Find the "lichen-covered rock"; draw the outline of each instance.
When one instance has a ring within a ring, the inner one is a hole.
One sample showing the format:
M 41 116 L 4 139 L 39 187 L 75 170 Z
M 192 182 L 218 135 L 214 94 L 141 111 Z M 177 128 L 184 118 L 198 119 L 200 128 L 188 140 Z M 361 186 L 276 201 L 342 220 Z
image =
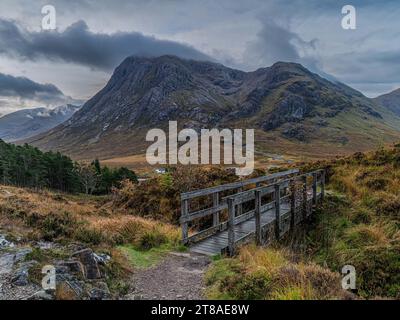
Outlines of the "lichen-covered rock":
M 107 284 L 103 282 L 100 282 L 96 284 L 96 286 L 92 289 L 90 290 L 89 295 L 90 300 L 106 300 L 111 298 L 111 295 L 109 290 Z
M 11 282 L 15 285 L 18 286 L 27 286 L 29 283 L 29 269 L 38 263 L 36 262 L 38 261 L 28 261 L 30 262 L 26 262 L 19 265 L 18 269 L 14 271 Z
M 10 242 L 11 241 L 6 240 L 4 236 L 0 234 L 0 249 L 1 249 L 7 248 L 14 247 L 14 243 Z
M 101 274 L 98 264 L 95 258 L 95 256 L 93 252 L 90 248 L 88 248 L 76 252 L 72 254 L 72 258 L 76 258 L 77 259 L 83 264 L 85 273 L 84 273 L 86 278 L 89 279 L 98 279 L 102 277 Z

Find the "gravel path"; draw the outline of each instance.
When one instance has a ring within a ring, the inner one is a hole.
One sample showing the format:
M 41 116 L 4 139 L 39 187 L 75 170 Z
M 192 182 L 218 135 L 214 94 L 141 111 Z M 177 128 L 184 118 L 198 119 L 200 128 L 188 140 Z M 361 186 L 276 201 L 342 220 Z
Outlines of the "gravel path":
M 205 271 L 210 262 L 209 258 L 204 256 L 185 253 L 170 253 L 168 256 L 155 266 L 148 269 L 138 270 L 133 277 L 134 291 L 125 298 L 129 299 L 156 300 L 200 300 L 205 299 L 204 294 L 205 285 L 203 280 Z

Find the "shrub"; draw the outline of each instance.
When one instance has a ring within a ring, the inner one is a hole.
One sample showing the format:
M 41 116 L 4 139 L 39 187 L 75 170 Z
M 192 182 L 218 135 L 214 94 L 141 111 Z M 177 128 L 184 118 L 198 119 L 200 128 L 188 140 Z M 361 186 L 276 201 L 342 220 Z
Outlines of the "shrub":
M 238 256 L 233 259 L 224 259 L 214 262 L 213 265 L 206 274 L 206 283 L 209 287 L 207 295 L 211 298 L 248 299 L 252 300 L 257 299 L 322 299 L 343 298 L 343 292 L 340 286 L 339 276 L 326 269 L 312 263 L 302 264 L 293 263 L 288 258 L 286 252 L 281 250 L 260 248 L 250 245 L 241 248 Z
M 104 241 L 104 238 L 102 232 L 93 228 L 90 228 L 81 226 L 76 230 L 74 234 L 74 238 L 78 241 L 85 243 L 94 245 L 98 245 Z
M 143 234 L 140 238 L 138 242 L 138 247 L 143 250 L 150 250 L 150 249 L 158 247 L 168 242 L 166 235 L 161 233 L 157 230 L 151 230 L 153 231 L 148 231 Z
M 378 215 L 382 215 L 391 216 L 398 219 L 400 218 L 400 196 L 390 195 L 392 194 L 388 194 L 384 197 L 380 198 L 378 203 L 376 205 L 376 212 Z
M 130 277 L 132 276 L 133 270 L 130 263 L 125 255 L 121 251 L 116 249 L 112 249 L 108 254 L 110 254 L 111 258 L 110 262 L 103 267 L 105 268 L 106 282 L 111 292 L 119 296 L 128 294 L 130 288 L 129 281 Z
M 64 212 L 60 213 L 56 213 L 52 212 L 45 216 L 43 220 L 40 223 L 40 228 L 42 232 L 43 236 L 45 240 L 51 241 L 59 237 L 69 237 L 73 234 L 78 223 L 76 218 L 68 212 Z
M 243 300 L 258 300 L 265 299 L 269 294 L 271 290 L 271 280 L 266 272 L 262 271 L 252 273 L 243 275 L 239 274 L 227 278 L 223 280 L 222 285 L 228 292 L 232 296 L 236 299 Z
M 373 190 L 376 191 L 382 190 L 385 189 L 389 182 L 388 179 L 382 178 L 376 178 L 372 177 L 368 179 L 366 179 L 365 183 L 368 188 Z
M 230 182 L 237 180 L 237 177 L 233 173 L 222 168 L 203 168 L 188 166 L 180 166 L 170 170 L 168 173 L 146 181 L 138 186 L 128 182 L 123 182 L 121 188 L 114 190 L 114 205 L 126 209 L 132 214 L 143 217 L 148 217 L 176 224 L 179 224 L 180 212 L 180 193 Z M 199 204 L 193 201 L 193 206 L 208 204 L 203 200 L 199 200 Z
M 341 293 L 341 283 L 339 274 L 334 273 L 327 269 L 317 265 L 312 264 L 304 266 L 303 271 L 304 277 L 309 284 L 309 287 L 312 288 L 315 297 L 319 299 L 328 299 L 332 297 L 340 297 Z
M 366 224 L 370 223 L 372 219 L 370 214 L 369 211 L 361 209 L 362 210 L 357 211 L 352 218 L 352 222 L 356 224 L 362 223 Z

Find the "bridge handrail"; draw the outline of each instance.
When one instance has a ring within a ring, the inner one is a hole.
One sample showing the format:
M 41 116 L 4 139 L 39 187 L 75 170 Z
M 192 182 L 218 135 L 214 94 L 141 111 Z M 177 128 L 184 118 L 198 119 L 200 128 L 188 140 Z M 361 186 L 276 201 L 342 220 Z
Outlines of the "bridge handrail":
M 299 175 L 299 169 L 294 169 L 257 178 L 200 190 L 182 194 L 182 205 L 180 221 L 182 225 L 182 235 L 183 243 L 187 243 L 209 233 L 220 231 L 228 229 L 229 225 L 234 225 L 241 221 L 245 221 L 251 218 L 255 215 L 255 210 L 251 210 L 243 214 L 242 204 L 267 194 L 276 193 L 273 201 L 260 207 L 279 207 L 282 200 L 290 200 L 290 194 L 282 197 L 277 195 L 277 190 L 290 187 L 292 182 L 302 179 L 305 186 L 304 197 L 307 198 L 307 177 L 313 177 L 313 199 L 317 198 L 317 185 L 319 181 L 322 187 L 324 184 L 325 170 L 321 169 Z M 188 230 L 188 223 L 196 219 L 205 217 L 213 214 L 213 224 L 210 228 L 200 231 L 189 237 Z M 213 205 L 214 206 L 189 213 L 189 200 L 198 197 L 213 194 Z M 224 197 L 220 199 L 219 192 L 234 189 L 238 189 L 251 184 L 256 184 L 255 188 Z M 228 221 L 220 222 L 219 217 L 220 212 L 228 208 Z M 232 206 L 234 207 L 239 206 L 239 215 L 231 217 L 232 213 L 230 211 Z M 287 178 L 260 187 L 259 183 L 273 180 L 277 180 L 280 178 Z M 279 200 L 279 206 L 276 201 L 277 197 Z M 317 179 L 320 173 L 320 180 Z
M 220 223 L 219 218 L 220 212 L 225 209 L 228 209 L 228 203 L 226 199 L 223 200 L 219 198 L 219 193 L 227 190 L 240 189 L 246 186 L 253 184 L 257 186 L 262 183 L 296 175 L 300 172 L 297 168 L 284 171 L 252 179 L 237 182 L 214 187 L 194 191 L 181 194 L 181 216 L 180 221 L 182 225 L 182 238 L 183 243 L 187 243 L 193 236 L 189 237 L 188 230 L 188 223 L 196 219 L 202 218 L 213 214 L 213 227 L 209 228 L 212 232 L 224 227 L 224 223 Z M 192 212 L 189 211 L 189 200 L 206 195 L 213 195 L 213 206 L 208 208 Z M 201 231 L 196 234 L 202 233 Z
M 215 193 L 244 187 L 251 184 L 255 184 L 263 182 L 270 180 L 279 178 L 290 175 L 298 174 L 300 171 L 297 169 L 291 169 L 286 171 L 276 173 L 264 176 L 246 180 L 236 182 L 208 188 L 187 192 L 181 194 L 181 200 L 187 200 L 202 196 L 209 195 Z
M 269 194 L 274 192 L 276 184 L 283 188 L 288 187 L 291 181 L 299 180 L 305 177 L 311 177 L 315 174 L 322 173 L 325 171 L 323 169 L 319 169 L 314 171 L 295 176 L 288 179 L 282 180 L 268 185 L 255 188 L 241 192 L 231 195 L 222 198 L 222 200 L 226 200 L 230 198 L 234 199 L 236 205 L 249 201 L 254 199 L 256 191 L 260 191 L 262 196 Z M 253 196 L 248 198 L 244 198 L 245 195 Z M 236 199 L 240 197 L 239 201 Z
M 202 218 L 228 208 L 227 200 L 228 196 L 218 200 L 218 204 L 215 204 L 211 207 L 199 210 L 193 212 L 189 212 L 189 208 L 185 208 L 188 200 L 198 197 L 211 194 L 215 195 L 223 191 L 240 188 L 251 184 L 255 184 L 285 177 L 298 174 L 299 170 L 297 169 L 292 169 L 285 171 L 276 173 L 253 179 L 243 181 L 236 183 L 232 183 L 210 188 L 202 189 L 187 193 L 182 194 L 181 197 L 182 205 L 180 221 L 182 223 L 187 223 L 196 219 Z M 185 197 L 189 194 L 189 198 Z M 206 193 L 202 194 L 204 190 Z

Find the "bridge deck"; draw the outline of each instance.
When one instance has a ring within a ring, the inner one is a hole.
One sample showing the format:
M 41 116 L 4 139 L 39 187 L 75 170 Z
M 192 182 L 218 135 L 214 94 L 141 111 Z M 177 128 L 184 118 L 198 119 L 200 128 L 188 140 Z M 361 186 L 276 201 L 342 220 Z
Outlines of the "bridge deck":
M 228 248 L 228 230 L 224 230 L 226 231 L 219 232 L 213 235 L 190 246 L 190 251 L 196 253 L 213 256 L 221 253 Z M 255 234 L 255 216 L 249 219 L 238 224 L 234 226 L 235 234 L 235 242 L 238 242 L 242 240 Z M 272 223 L 276 220 L 275 211 L 274 208 L 267 211 L 261 215 L 261 228 Z M 286 202 L 281 203 L 280 212 L 281 217 L 287 214 L 290 210 L 290 205 Z M 312 200 L 312 193 L 308 193 L 308 201 Z M 318 192 L 318 196 L 320 195 Z

